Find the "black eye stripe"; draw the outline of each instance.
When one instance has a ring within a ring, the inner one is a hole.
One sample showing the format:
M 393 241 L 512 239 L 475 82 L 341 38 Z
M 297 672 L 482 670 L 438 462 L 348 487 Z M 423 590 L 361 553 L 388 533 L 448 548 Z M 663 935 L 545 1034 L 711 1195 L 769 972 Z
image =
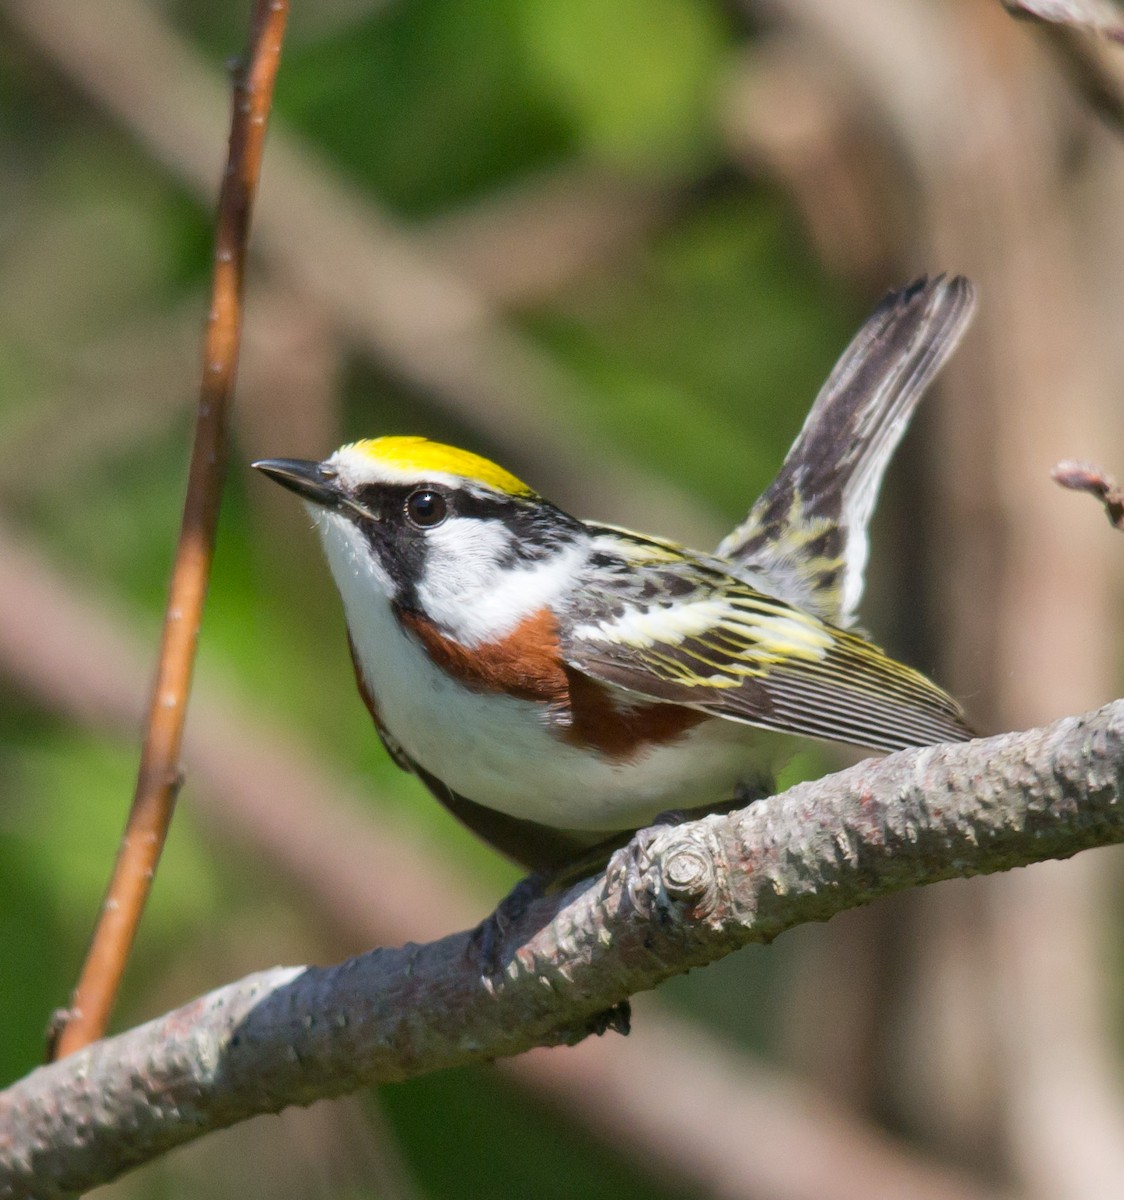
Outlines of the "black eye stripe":
M 411 498 L 420 493 L 437 493 L 446 506 L 444 521 L 453 516 L 501 523 L 512 535 L 506 546 L 498 551 L 500 567 L 514 567 L 546 559 L 571 541 L 582 530 L 579 522 L 540 498 L 530 500 L 481 491 L 470 483 L 454 488 L 439 482 L 420 481 L 410 484 L 370 483 L 354 488 L 353 497 L 374 519 L 363 524 L 368 540 L 384 560 L 393 564 L 392 572 L 407 582 L 415 572 L 406 571 L 404 560 L 415 554 L 424 555 L 428 539 L 423 534 L 441 523 L 435 520 L 428 524 L 412 515 L 408 508 Z

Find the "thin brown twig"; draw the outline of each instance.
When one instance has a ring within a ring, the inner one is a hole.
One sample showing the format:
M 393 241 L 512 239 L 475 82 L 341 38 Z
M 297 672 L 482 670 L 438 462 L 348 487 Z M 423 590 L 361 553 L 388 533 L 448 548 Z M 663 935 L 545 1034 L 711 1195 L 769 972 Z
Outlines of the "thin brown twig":
M 184 510 L 134 798 L 109 885 L 69 1010 L 58 1021 L 50 1056 L 63 1057 L 104 1035 L 171 821 L 180 781 L 179 758 L 198 635 L 214 549 L 226 456 L 226 431 L 242 330 L 242 296 L 247 240 L 274 85 L 289 8 L 288 0 L 255 0 L 250 26 L 249 49 L 245 65 L 235 73 L 228 156 L 219 197 L 211 301 L 204 343 L 204 365 Z

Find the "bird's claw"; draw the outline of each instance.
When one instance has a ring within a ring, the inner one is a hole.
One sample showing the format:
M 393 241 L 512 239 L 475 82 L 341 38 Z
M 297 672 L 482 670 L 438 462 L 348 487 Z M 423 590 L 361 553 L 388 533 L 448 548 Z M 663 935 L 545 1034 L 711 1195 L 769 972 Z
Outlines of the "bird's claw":
M 611 1007 L 594 1014 L 579 1025 L 562 1027 L 557 1032 L 560 1044 L 574 1046 L 590 1036 L 603 1036 L 607 1033 L 614 1032 L 627 1037 L 631 1028 L 631 1003 L 626 999 Z

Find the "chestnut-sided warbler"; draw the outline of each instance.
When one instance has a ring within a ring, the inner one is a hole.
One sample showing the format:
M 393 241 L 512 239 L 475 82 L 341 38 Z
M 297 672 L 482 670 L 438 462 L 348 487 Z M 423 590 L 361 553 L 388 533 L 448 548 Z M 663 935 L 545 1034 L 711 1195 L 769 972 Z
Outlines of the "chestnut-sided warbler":
M 885 468 L 923 390 L 952 350 L 970 318 L 975 296 L 966 278 L 937 278 L 888 295 L 848 347 L 822 390 L 778 475 L 737 528 L 710 554 L 617 527 L 573 518 L 502 468 L 472 453 L 415 437 L 384 437 L 347 444 L 322 462 L 268 458 L 253 465 L 305 499 L 343 601 L 358 685 L 389 753 L 470 828 L 509 857 L 528 867 L 552 872 L 594 856 L 669 809 L 694 814 L 730 806 L 760 787 L 796 735 L 885 751 L 971 737 L 958 704 L 933 683 L 850 630 L 863 589 L 868 523 Z

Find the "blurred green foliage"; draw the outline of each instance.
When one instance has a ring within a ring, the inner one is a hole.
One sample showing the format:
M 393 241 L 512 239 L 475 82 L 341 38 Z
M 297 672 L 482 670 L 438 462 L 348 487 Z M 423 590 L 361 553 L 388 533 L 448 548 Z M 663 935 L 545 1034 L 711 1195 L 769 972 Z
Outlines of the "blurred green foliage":
M 529 1100 L 493 1070 L 485 1067 L 424 1077 L 394 1088 L 382 1089 L 388 1115 L 402 1147 L 416 1165 L 416 1180 L 426 1195 L 461 1200 L 489 1200 L 497 1196 L 532 1196 L 546 1200 L 631 1200 L 666 1200 L 686 1194 L 668 1182 L 627 1167 L 585 1133 L 559 1126 L 557 1114 Z M 443 1114 L 439 1147 L 434 1146 L 434 1115 Z
M 578 157 L 624 167 L 667 173 L 711 157 L 710 102 L 729 37 L 714 7 L 691 0 L 576 0 L 563 6 L 545 0 L 422 0 L 394 6 L 289 54 L 278 96 L 279 110 L 337 158 L 353 176 L 401 213 L 422 216 L 511 184 L 521 176 Z
M 821 273 L 781 195 L 724 171 L 713 101 L 741 36 L 721 4 L 690 0 L 572 0 L 404 0 L 386 5 L 328 4 L 316 15 L 297 13 L 278 88 L 278 116 L 326 161 L 400 216 L 419 222 L 489 196 L 545 170 L 591 161 L 656 179 L 699 181 L 689 204 L 641 250 L 512 320 L 583 387 L 567 417 L 575 435 L 700 495 L 724 521 L 733 521 L 770 476 L 864 304 Z M 128 606 L 138 633 L 154 646 L 184 483 L 196 363 L 179 334 L 203 326 L 211 199 L 192 196 L 105 114 L 96 109 L 27 44 L 0 36 L 0 277 L 0 497 L 4 518 L 32 536 L 81 588 Z M 6 683 L 0 691 L 0 987 L 6 1034 L 0 1041 L 0 1082 L 35 1064 L 48 1011 L 65 1000 L 106 877 L 132 785 L 136 748 L 97 732 L 66 727 Z M 499 889 L 514 878 L 386 762 L 353 689 L 338 611 L 322 583 L 313 621 L 298 592 L 323 572 L 295 507 L 281 548 L 244 466 L 253 448 L 237 443 L 203 638 L 200 677 L 223 680 L 322 754 L 376 783 L 381 800 L 415 819 L 446 852 L 470 859 Z M 529 1109 L 483 1070 L 386 1089 L 382 1096 L 426 1196 L 657 1196 L 653 1183 L 574 1134 L 552 1149 L 553 1116 Z M 204 958 L 236 904 L 240 921 L 275 920 L 279 902 L 299 911 L 302 898 L 250 886 L 212 853 L 195 819 L 190 776 L 130 976 L 122 1020 L 149 1013 L 152 990 L 170 967 L 187 987 L 219 983 Z M 669 989 L 669 995 L 763 1048 L 769 986 L 784 948 Z M 378 416 L 393 413 L 397 427 L 440 436 L 451 419 L 370 362 L 351 361 L 339 409 L 344 434 L 370 434 Z M 164 6 L 215 72 L 242 41 L 247 6 L 184 1 Z M 239 972 L 266 965 L 244 946 Z

